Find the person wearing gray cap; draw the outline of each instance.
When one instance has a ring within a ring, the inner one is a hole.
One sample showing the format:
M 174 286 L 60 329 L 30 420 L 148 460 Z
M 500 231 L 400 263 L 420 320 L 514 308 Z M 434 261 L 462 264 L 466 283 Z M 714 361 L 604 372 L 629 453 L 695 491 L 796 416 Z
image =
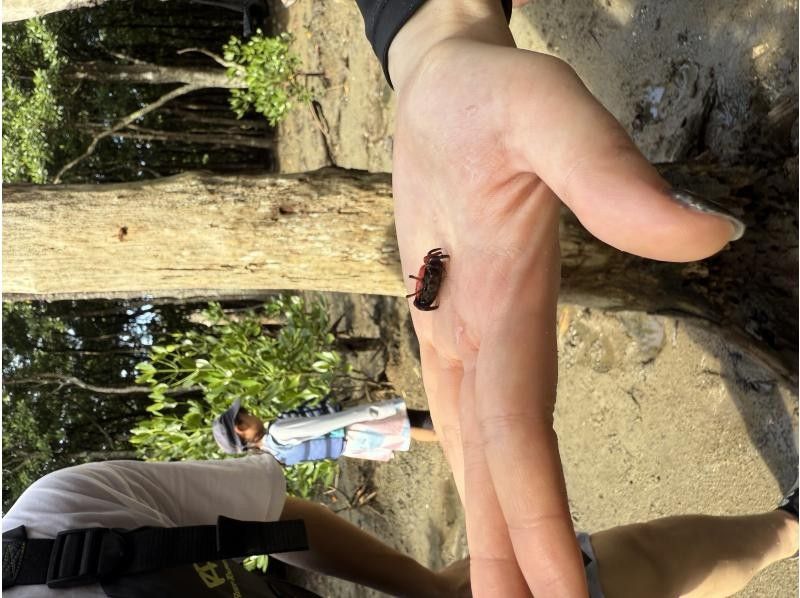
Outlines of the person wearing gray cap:
M 212 424 L 212 433 L 216 442 L 225 453 L 232 454 L 243 453 L 247 446 L 236 431 L 236 419 L 240 412 L 241 408 L 241 399 L 236 399 L 226 411 L 216 418 Z

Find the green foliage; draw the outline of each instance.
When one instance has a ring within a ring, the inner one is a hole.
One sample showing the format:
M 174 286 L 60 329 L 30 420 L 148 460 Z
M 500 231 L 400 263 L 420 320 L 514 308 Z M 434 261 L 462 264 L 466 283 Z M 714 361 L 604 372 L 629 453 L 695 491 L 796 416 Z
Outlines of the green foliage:
M 154 337 L 187 327 L 185 315 L 203 306 L 193 304 L 156 307 L 142 302 L 93 301 L 4 302 L 2 313 L 2 362 L 3 390 L 2 419 L 3 509 L 7 510 L 31 481 L 57 469 L 86 462 L 114 458 L 136 458 L 135 452 L 128 442 L 130 428 L 142 417 L 149 402 L 147 389 L 131 385 L 135 365 L 147 356 Z M 103 389 L 128 388 L 131 393 L 113 394 Z M 86 383 L 89 387 L 76 385 L 68 380 Z
M 213 419 L 228 408 L 234 399 L 239 398 L 251 413 L 266 421 L 274 419 L 282 411 L 296 408 L 306 401 L 317 402 L 330 393 L 334 380 L 346 371 L 339 355 L 331 349 L 333 338 L 324 305 L 317 300 L 307 305 L 299 296 L 276 298 L 264 306 L 266 317 L 281 320 L 282 325 L 275 334 L 264 334 L 257 315 L 251 311 L 236 319 L 226 318 L 218 304 L 211 304 L 203 315 L 212 323 L 208 330 L 175 333 L 167 344 L 152 346 L 148 361 L 138 364 L 138 383 L 150 385 L 151 404 L 146 409 L 153 415 L 131 430 L 131 440 L 141 457 L 152 460 L 208 459 L 226 456 L 217 447 L 210 432 Z M 286 468 L 287 486 L 291 494 L 308 497 L 318 484 L 331 483 L 335 470 L 334 462 L 315 462 Z M 175 391 L 195 390 L 201 397 L 184 399 Z
M 130 64 L 129 57 L 152 64 L 196 68 L 200 61 L 195 53 L 177 54 L 182 48 L 201 47 L 219 51 L 234 32 L 241 31 L 241 13 L 194 3 L 190 12 L 180 3 L 169 3 L 162 0 L 138 0 L 134 2 L 104 2 L 90 10 L 71 10 L 52 13 L 39 19 L 3 24 L 3 101 L 4 181 L 9 182 L 48 182 L 66 164 L 83 153 L 95 135 L 124 116 L 157 100 L 175 85 L 138 83 L 112 78 L 100 80 L 83 79 L 85 63 Z M 236 116 L 228 107 L 230 91 L 211 88 L 197 91 L 143 117 L 134 126 L 166 133 L 167 139 L 132 137 L 132 130 L 100 140 L 94 153 L 61 176 L 64 183 L 100 183 L 149 179 L 201 168 L 218 171 L 269 169 L 274 165 L 274 153 L 267 147 L 250 147 L 237 141 L 247 137 L 260 139 L 270 131 L 264 118 L 252 111 L 232 138 L 230 121 Z M 188 130 L 203 134 L 208 143 L 181 137 Z M 207 112 L 214 112 L 218 122 L 205 118 Z M 54 57 L 61 64 L 58 69 L 51 68 Z M 226 143 L 210 142 L 217 136 Z
M 243 77 L 247 85 L 247 89 L 235 89 L 231 91 L 230 105 L 240 119 L 251 108 L 266 117 L 272 126 L 276 126 L 286 115 L 295 103 L 311 100 L 309 92 L 298 80 L 300 64 L 300 59 L 289 50 L 293 37 L 286 33 L 273 37 L 262 36 L 260 30 L 245 43 L 234 36 L 224 47 L 224 60 L 238 64 L 228 69 L 228 75 L 232 78 Z
M 30 302 L 3 302 L 2 309 L 4 327 L 9 324 L 11 320 L 18 320 L 24 324 L 28 338 L 32 339 L 34 344 L 33 350 L 34 354 L 44 346 L 51 346 L 57 342 L 57 338 L 67 332 L 68 325 L 60 318 L 49 314 L 42 309 L 41 305 Z
M 48 28 L 41 19 L 28 19 L 22 25 L 10 28 L 10 32 L 3 34 L 3 51 L 4 63 L 2 87 L 3 95 L 2 121 L 3 125 L 3 181 L 45 183 L 47 179 L 47 165 L 53 155 L 53 148 L 48 139 L 60 125 L 63 114 L 56 95 L 60 71 L 65 62 L 58 52 L 58 42 L 56 34 Z
M 9 498 L 15 499 L 33 482 L 40 477 L 42 471 L 54 457 L 49 442 L 49 435 L 41 431 L 40 423 L 30 406 L 21 401 L 12 404 L 11 396 L 4 394 L 2 399 L 3 411 L 3 430 L 2 439 L 3 461 L 3 489 L 4 499 Z M 4 501 L 4 511 L 12 503 Z M 26 447 L 23 452 L 20 447 Z

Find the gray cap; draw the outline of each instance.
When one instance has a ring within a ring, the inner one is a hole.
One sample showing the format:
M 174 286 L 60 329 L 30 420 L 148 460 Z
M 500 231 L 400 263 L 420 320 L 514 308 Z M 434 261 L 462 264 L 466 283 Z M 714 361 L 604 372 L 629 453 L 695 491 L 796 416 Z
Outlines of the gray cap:
M 214 420 L 212 424 L 212 432 L 215 440 L 219 447 L 227 454 L 236 454 L 244 452 L 245 448 L 245 444 L 238 435 L 235 430 L 235 423 L 236 417 L 241 408 L 241 403 L 240 399 L 236 399 L 228 409 Z

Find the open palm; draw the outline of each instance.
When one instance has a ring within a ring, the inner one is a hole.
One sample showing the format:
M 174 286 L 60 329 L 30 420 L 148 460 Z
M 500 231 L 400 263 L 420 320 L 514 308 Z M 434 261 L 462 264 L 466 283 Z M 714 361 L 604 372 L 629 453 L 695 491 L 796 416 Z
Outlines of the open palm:
M 557 59 L 507 46 L 507 30 L 497 45 L 460 36 L 439 42 L 399 87 L 393 170 L 396 225 L 404 273 L 416 274 L 427 251 L 440 246 L 450 256 L 436 311 L 411 310 L 420 345 L 424 383 L 433 417 L 466 510 L 473 593 L 477 596 L 578 596 L 586 593 L 579 551 L 573 533 L 552 419 L 557 377 L 555 314 L 559 282 L 558 222 L 562 199 L 594 235 L 618 248 L 652 258 L 679 261 L 698 259 L 718 251 L 732 237 L 731 221 L 686 208 L 671 197 L 669 187 L 639 153 L 613 117 L 598 104 L 569 67 Z

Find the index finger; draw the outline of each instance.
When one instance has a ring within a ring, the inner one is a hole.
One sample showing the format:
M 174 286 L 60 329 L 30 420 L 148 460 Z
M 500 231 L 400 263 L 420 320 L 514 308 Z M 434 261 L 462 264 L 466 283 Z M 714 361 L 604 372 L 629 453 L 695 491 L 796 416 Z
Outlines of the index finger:
M 438 438 L 450 466 L 459 496 L 463 505 L 465 501 L 464 486 L 464 472 L 461 430 L 458 401 L 464 373 L 460 365 L 441 357 L 432 344 L 420 339 L 420 357 L 423 373 L 423 383 L 428 401 L 428 406 Z

